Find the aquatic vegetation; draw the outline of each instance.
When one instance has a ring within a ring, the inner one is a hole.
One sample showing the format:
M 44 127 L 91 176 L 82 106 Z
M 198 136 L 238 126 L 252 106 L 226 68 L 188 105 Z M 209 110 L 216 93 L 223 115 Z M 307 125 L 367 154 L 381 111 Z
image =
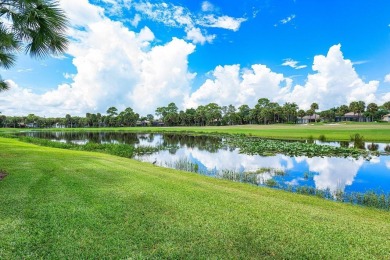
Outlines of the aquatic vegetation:
M 314 138 L 311 134 L 307 139 L 307 141 L 306 139 L 307 143 L 313 144 L 314 142 Z
M 386 145 L 387 146 L 383 149 L 387 152 L 390 153 L 390 145 Z
M 198 164 L 192 162 L 186 158 L 182 158 L 174 162 L 165 162 L 165 164 L 167 167 L 179 170 L 190 172 L 199 173 L 199 168 Z
M 326 139 L 325 135 L 321 134 L 318 139 L 319 141 L 324 142 L 326 141 Z
M 361 149 L 365 149 L 365 145 L 364 138 L 363 136 L 359 134 L 354 134 L 356 135 L 351 135 L 350 140 L 351 138 L 351 140 L 354 144 L 354 148 Z
M 374 143 L 372 143 L 367 146 L 368 150 L 373 151 L 378 151 L 379 147 L 379 145 Z
M 232 136 L 225 139 L 228 145 L 230 145 L 239 148 L 241 153 L 252 155 L 257 154 L 263 156 L 278 154 L 284 154 L 290 156 L 296 156 L 319 157 L 327 156 L 340 157 L 350 157 L 357 158 L 362 157 L 366 159 L 370 159 L 372 155 L 378 155 L 376 153 L 358 149 L 338 147 L 327 145 L 321 145 L 299 142 L 291 142 L 279 140 L 273 140 L 257 138 L 252 138 L 236 136 Z

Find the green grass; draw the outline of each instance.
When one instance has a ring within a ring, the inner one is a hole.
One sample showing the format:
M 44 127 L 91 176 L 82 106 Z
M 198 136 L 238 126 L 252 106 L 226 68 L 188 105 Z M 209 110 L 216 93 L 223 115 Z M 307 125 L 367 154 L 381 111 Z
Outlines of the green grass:
M 252 259 L 268 258 L 317 259 L 390 259 L 390 213 L 384 211 L 345 204 L 287 192 L 210 178 L 195 174 L 162 168 L 128 159 L 105 154 L 49 148 L 21 142 L 14 139 L 0 138 L 0 169 L 9 173 L 0 183 L 0 259 L 33 259 L 40 258 L 51 259 L 68 258 L 72 259 L 121 258 L 163 258 L 200 259 L 204 258 L 221 259 L 231 258 Z
M 105 128 L 63 129 L 51 129 L 57 131 L 78 131 L 82 130 L 87 131 L 118 131 L 141 132 L 181 132 L 185 131 L 189 132 L 208 133 L 242 134 L 277 139 L 306 139 L 312 136 L 316 139 L 325 139 L 328 141 L 349 141 L 351 135 L 358 134 L 362 135 L 366 141 L 375 141 L 390 142 L 390 123 L 346 123 L 342 122 L 337 124 L 326 124 L 294 125 L 286 124 L 264 125 L 225 126 L 205 127 L 142 127 L 120 128 Z M 11 129 L 0 129 L 0 131 L 16 131 Z

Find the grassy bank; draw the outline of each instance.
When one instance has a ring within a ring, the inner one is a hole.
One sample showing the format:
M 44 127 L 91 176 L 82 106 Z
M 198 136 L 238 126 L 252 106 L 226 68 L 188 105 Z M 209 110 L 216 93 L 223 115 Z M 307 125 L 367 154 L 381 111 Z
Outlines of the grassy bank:
M 350 136 L 357 133 L 363 136 L 366 141 L 373 141 L 390 142 L 390 123 L 341 123 L 339 124 L 324 124 L 302 125 L 288 125 L 284 124 L 266 125 L 252 125 L 230 126 L 202 127 L 141 127 L 119 128 L 86 128 L 82 129 L 78 128 L 74 129 L 60 129 L 62 131 L 118 131 L 141 132 L 183 132 L 183 131 L 199 133 L 215 133 L 242 134 L 277 139 L 306 139 L 311 136 L 315 139 L 319 139 L 321 136 L 325 136 L 326 140 L 339 141 L 350 141 Z M 21 130 L 9 129 L 0 129 L 0 132 L 9 131 L 19 131 Z M 53 131 L 58 131 L 59 129 L 50 129 Z M 48 129 L 44 129 L 46 132 Z
M 358 259 L 375 258 L 388 259 L 390 255 L 390 225 L 388 212 L 344 204 L 286 192 L 209 178 L 199 175 L 162 168 L 128 159 L 103 154 L 64 150 L 38 146 L 0 137 L 0 169 L 8 174 L 0 183 L 0 259 L 41 258 L 199 258 L 321 258 L 330 259 L 353 258 Z

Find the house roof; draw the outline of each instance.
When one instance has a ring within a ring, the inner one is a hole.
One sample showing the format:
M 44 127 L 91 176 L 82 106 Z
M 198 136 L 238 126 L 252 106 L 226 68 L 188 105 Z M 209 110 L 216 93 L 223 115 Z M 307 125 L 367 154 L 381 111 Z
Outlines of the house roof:
M 320 119 L 320 115 L 316 114 L 312 115 L 310 115 L 302 117 L 302 119 L 312 120 L 319 119 Z
M 353 112 L 349 112 L 344 115 L 346 117 L 359 117 L 359 114 Z

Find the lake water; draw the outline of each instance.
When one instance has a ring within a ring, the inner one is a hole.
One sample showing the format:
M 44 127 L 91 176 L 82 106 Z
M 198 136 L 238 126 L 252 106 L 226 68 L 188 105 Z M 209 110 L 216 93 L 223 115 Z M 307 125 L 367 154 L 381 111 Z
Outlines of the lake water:
M 192 170 L 205 175 L 236 180 L 242 179 L 243 173 L 250 173 L 252 178 L 250 182 L 257 185 L 275 186 L 284 189 L 294 189 L 298 187 L 310 187 L 322 190 L 327 190 L 332 194 L 338 191 L 348 194 L 348 193 L 374 191 L 378 193 L 390 193 L 390 156 L 385 154 L 373 157 L 370 161 L 362 159 L 327 157 L 308 157 L 302 156 L 292 157 L 281 154 L 270 156 L 265 156 L 241 154 L 239 149 L 225 145 L 222 137 L 208 136 L 197 136 L 174 134 L 139 134 L 119 132 L 84 133 L 56 132 L 45 133 L 41 132 L 30 132 L 23 135 L 48 139 L 55 141 L 83 144 L 88 142 L 105 143 L 118 143 L 139 146 L 146 146 L 161 147 L 160 151 L 146 155 L 137 155 L 135 159 L 146 162 L 154 163 L 160 166 Z M 329 143 L 316 141 L 320 145 L 341 146 L 338 142 Z M 378 143 L 378 151 L 383 152 L 388 144 Z M 364 145 L 369 146 L 371 141 Z M 353 146 L 352 142 L 348 144 L 349 146 Z M 345 141 L 341 145 L 346 146 Z

